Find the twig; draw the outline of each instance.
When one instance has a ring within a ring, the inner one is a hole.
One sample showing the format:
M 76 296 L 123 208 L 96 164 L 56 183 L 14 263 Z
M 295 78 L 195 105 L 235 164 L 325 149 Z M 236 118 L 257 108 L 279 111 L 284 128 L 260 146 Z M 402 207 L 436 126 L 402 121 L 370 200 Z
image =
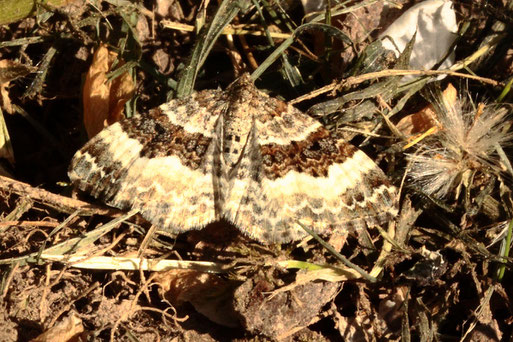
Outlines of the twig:
M 80 210 L 82 215 L 93 215 L 93 214 L 110 216 L 114 217 L 119 216 L 122 212 L 117 209 L 99 206 L 75 199 L 55 194 L 42 189 L 33 187 L 30 185 L 4 176 L 0 176 L 0 191 L 6 194 L 11 193 L 30 198 L 35 201 L 53 208 L 62 212 L 71 213 Z M 45 225 L 39 223 L 36 225 Z
M 60 222 L 42 221 L 4 221 L 0 222 L 0 227 L 5 226 L 33 226 L 46 227 L 50 227 L 50 228 L 59 226 L 61 224 Z
M 15 273 L 18 269 L 20 265 L 20 263 L 19 262 L 15 262 L 10 265 L 12 265 L 8 275 L 5 278 L 3 286 L 4 286 L 2 293 L 0 295 L 0 301 L 3 302 L 10 288 L 10 285 L 14 277 Z
M 350 77 L 338 83 L 333 82 L 330 84 L 290 101 L 291 104 L 298 103 L 329 92 L 334 91 L 343 87 L 346 87 L 362 83 L 366 81 L 377 79 L 383 77 L 406 76 L 406 75 L 419 76 L 426 76 L 447 75 L 477 80 L 478 81 L 495 86 L 504 86 L 503 82 L 496 81 L 492 79 L 458 72 L 449 70 L 401 70 L 394 69 L 390 70 L 384 70 Z
M 384 70 L 376 72 L 373 72 L 357 76 L 350 77 L 342 81 L 339 87 L 343 87 L 358 84 L 368 80 L 370 80 L 382 77 L 399 76 L 413 75 L 414 76 L 426 76 L 447 75 L 477 80 L 481 82 L 489 84 L 494 86 L 503 85 L 502 82 L 496 81 L 492 79 L 469 74 L 466 74 L 454 71 L 448 70 L 398 70 L 394 69 L 392 70 Z

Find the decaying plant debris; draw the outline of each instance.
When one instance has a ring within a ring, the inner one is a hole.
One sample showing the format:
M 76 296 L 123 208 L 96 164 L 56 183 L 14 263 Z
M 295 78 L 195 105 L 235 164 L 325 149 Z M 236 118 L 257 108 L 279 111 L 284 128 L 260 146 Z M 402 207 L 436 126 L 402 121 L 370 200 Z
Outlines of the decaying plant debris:
M 460 36 L 454 42 L 456 63 L 448 70 L 407 70 L 414 38 L 399 57 L 382 50 L 375 40 L 381 30 L 413 4 L 401 0 L 396 8 L 379 1 L 356 1 L 306 15 L 299 2 L 237 1 L 206 2 L 157 0 L 153 2 L 99 1 L 52 2 L 0 17 L 0 220 L 0 341 L 84 341 L 88 340 L 189 341 L 247 341 L 270 340 L 299 341 L 378 340 L 506 340 L 511 338 L 513 317 L 510 250 L 512 228 L 511 105 L 510 89 L 513 72 L 511 40 L 513 11 L 510 3 L 454 1 Z M 171 98 L 188 96 L 193 90 L 224 87 L 244 71 L 252 72 L 258 88 L 291 102 L 364 150 L 401 190 L 400 215 L 388 225 L 345 238 L 327 237 L 328 249 L 313 237 L 297 243 L 264 246 L 242 235 L 226 222 L 216 222 L 202 230 L 176 236 L 161 235 L 134 211 L 120 212 L 72 191 L 66 173 L 72 154 L 103 126 L 126 116 L 143 113 Z M 416 76 L 405 83 L 402 75 Z M 453 89 L 452 97 L 442 90 Z

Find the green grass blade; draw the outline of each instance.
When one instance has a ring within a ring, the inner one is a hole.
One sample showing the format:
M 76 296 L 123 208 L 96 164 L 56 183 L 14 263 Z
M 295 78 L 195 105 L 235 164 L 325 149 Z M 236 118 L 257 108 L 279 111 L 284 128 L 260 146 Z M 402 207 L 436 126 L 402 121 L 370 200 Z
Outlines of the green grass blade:
M 187 65 L 180 74 L 177 90 L 177 97 L 182 98 L 190 95 L 194 88 L 194 84 L 198 71 L 204 63 L 211 49 L 224 29 L 233 19 L 237 15 L 241 9 L 245 9 L 249 5 L 249 1 L 243 0 L 224 0 L 221 4 L 210 24 L 203 28 L 197 39 L 196 44 L 190 57 Z

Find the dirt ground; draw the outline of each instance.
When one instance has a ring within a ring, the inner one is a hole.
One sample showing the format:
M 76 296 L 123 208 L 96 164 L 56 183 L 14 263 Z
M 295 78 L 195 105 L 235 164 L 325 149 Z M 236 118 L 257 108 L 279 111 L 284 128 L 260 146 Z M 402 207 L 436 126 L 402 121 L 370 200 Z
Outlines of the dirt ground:
M 502 1 L 453 1 L 460 32 L 454 47 L 456 60 L 466 64 L 443 79 L 420 73 L 426 80 L 410 86 L 401 85 L 399 76 L 390 76 L 389 71 L 407 69 L 399 57 L 374 55 L 373 44 L 381 31 L 414 3 L 402 0 L 389 7 L 378 1 L 355 1 L 317 26 L 304 22 L 305 8 L 295 1 L 254 1 L 238 8 L 230 27 L 247 30 L 220 34 L 197 71 L 194 90 L 225 88 L 244 71 L 253 72 L 266 65 L 255 86 L 296 106 L 368 154 L 400 190 L 399 215 L 380 227 L 370 227 L 344 235 L 322 236 L 336 250 L 332 253 L 313 237 L 287 244 L 260 244 L 226 221 L 215 222 L 200 230 L 179 234 L 162 233 L 135 212 L 118 210 L 73 189 L 67 174 L 71 158 L 92 135 L 123 117 L 144 113 L 181 93 L 182 79 L 195 60 L 191 53 L 199 45 L 210 41 L 197 30 L 219 18 L 218 2 L 165 0 L 145 1 L 76 1 L 57 6 L 40 5 L 23 19 L 4 22 L 0 29 L 0 341 L 468 341 L 510 341 L 513 337 L 512 277 L 511 266 L 512 170 L 508 160 L 512 146 L 511 115 L 513 64 L 513 8 Z M 307 26 L 271 64 L 263 63 L 302 24 Z M 462 119 L 449 121 L 438 106 L 450 97 Z M 339 253 L 362 269 L 362 273 L 342 263 Z M 382 71 L 380 75 L 364 79 L 359 76 Z

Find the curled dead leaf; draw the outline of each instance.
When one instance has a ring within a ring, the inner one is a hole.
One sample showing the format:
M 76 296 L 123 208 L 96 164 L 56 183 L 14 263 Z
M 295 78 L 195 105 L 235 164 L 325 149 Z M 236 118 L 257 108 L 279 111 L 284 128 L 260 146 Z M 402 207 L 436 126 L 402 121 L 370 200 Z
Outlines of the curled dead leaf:
M 77 341 L 81 341 L 80 336 L 84 331 L 82 321 L 75 313 L 71 313 L 70 315 L 64 318 L 52 327 L 37 337 L 31 340 L 31 342 L 60 342 Z
M 84 124 L 89 137 L 93 137 L 105 127 L 113 123 L 118 121 L 122 118 L 124 105 L 132 98 L 135 90 L 135 85 L 129 73 L 125 72 L 110 81 L 107 76 L 111 70 L 114 62 L 117 58 L 117 53 L 109 51 L 105 45 L 101 45 L 94 54 L 92 63 L 86 76 L 83 90 Z M 121 61 L 118 66 L 124 65 Z
M 236 327 L 240 325 L 239 321 L 231 305 L 235 283 L 223 279 L 216 275 L 187 269 L 175 269 L 161 273 L 153 279 L 161 286 L 161 295 L 174 305 L 180 305 L 186 302 L 191 303 L 197 311 L 212 321 L 223 326 Z

